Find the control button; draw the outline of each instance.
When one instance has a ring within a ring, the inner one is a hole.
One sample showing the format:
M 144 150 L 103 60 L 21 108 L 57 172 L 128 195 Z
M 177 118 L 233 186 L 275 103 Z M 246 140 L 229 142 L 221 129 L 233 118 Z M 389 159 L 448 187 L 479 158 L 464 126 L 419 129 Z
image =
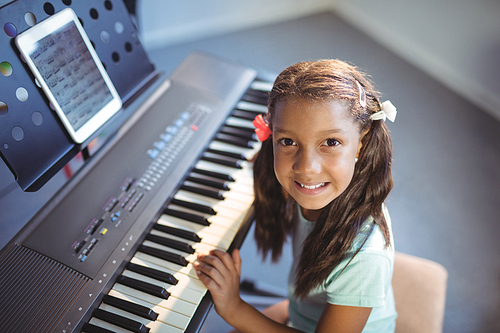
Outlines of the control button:
M 101 235 L 105 235 L 107 233 L 108 229 L 107 228 L 103 228 L 101 231 Z
M 149 157 L 153 159 L 154 159 L 158 156 L 159 152 L 159 150 L 155 149 L 149 149 L 148 152 Z

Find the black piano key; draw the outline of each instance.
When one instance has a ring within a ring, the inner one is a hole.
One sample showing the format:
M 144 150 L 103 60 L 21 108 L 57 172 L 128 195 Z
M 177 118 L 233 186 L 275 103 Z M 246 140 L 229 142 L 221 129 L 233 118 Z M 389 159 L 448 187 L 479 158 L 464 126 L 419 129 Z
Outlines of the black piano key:
M 164 260 L 183 266 L 187 266 L 188 265 L 188 261 L 181 255 L 180 255 L 159 249 L 143 245 L 140 245 L 138 251 L 158 258 Z
M 176 217 L 205 226 L 209 226 L 210 222 L 203 216 L 198 215 L 172 209 L 168 208 L 167 208 L 162 212 L 165 214 Z
M 226 166 L 232 167 L 238 169 L 242 169 L 241 162 L 236 160 L 225 160 L 223 159 L 204 155 L 204 156 L 201 157 L 201 161 L 202 160 Z
M 265 100 L 266 101 L 262 104 L 264 105 L 267 105 L 267 101 L 269 96 L 269 91 L 260 90 L 256 89 L 249 88 L 246 92 L 244 96 L 249 95 L 253 96 L 258 97 Z
M 177 285 L 178 281 L 172 274 L 154 269 L 152 268 L 132 263 L 127 263 L 126 268 L 129 270 L 142 275 L 173 285 Z
M 155 243 L 166 246 L 170 248 L 185 252 L 191 254 L 195 252 L 194 248 L 189 244 L 187 243 L 171 239 L 159 236 L 158 235 L 148 234 L 145 239 Z
M 158 313 L 155 312 L 151 309 L 147 307 L 122 299 L 109 295 L 104 295 L 102 302 L 109 305 L 147 319 L 155 321 L 158 317 Z
M 234 136 L 221 133 L 217 133 L 214 140 L 234 145 L 238 147 L 247 148 L 253 148 L 253 142 L 245 139 L 236 137 Z
M 141 323 L 110 312 L 98 308 L 93 311 L 92 316 L 109 323 L 137 333 L 149 333 L 150 329 Z
M 208 176 L 219 179 L 233 182 L 235 181 L 233 177 L 230 175 L 229 175 L 222 173 L 196 168 L 195 167 L 192 171 L 196 173 Z
M 257 141 L 258 140 L 256 134 L 245 130 L 241 130 L 241 129 L 229 126 L 224 126 L 220 129 L 220 133 L 231 135 L 233 136 L 242 138 L 253 141 Z
M 181 229 L 163 225 L 158 223 L 154 224 L 153 229 L 172 235 L 180 237 L 185 239 L 190 240 L 197 242 L 199 242 L 202 240 L 196 233 Z
M 115 332 L 89 323 L 84 323 L 82 327 L 81 333 L 115 333 Z
M 266 105 L 267 103 L 267 97 L 263 97 L 252 94 L 250 91 L 246 93 L 241 99 L 243 101 L 249 102 L 262 105 Z
M 189 176 L 185 179 L 188 181 L 215 188 L 220 190 L 224 190 L 226 191 L 230 190 L 227 183 L 223 181 L 214 180 L 193 176 Z
M 198 188 L 193 186 L 187 185 L 183 185 L 179 188 L 181 189 L 190 192 L 213 198 L 220 200 L 224 200 L 225 199 L 223 195 L 222 191 L 216 191 L 203 188 Z
M 167 299 L 170 295 L 170 293 L 162 287 L 146 282 L 142 281 L 122 275 L 117 278 L 116 282 L 131 288 L 141 291 L 160 298 Z
M 243 154 L 232 152 L 224 151 L 216 149 L 208 148 L 206 151 L 211 153 L 229 157 L 240 160 L 248 160 Z
M 264 113 L 256 111 L 244 110 L 234 109 L 231 114 L 231 116 L 238 118 L 244 119 L 246 120 L 253 121 L 256 116 Z
M 212 207 L 196 203 L 186 201 L 177 199 L 173 199 L 169 202 L 172 204 L 187 208 L 203 213 L 211 215 L 215 215 L 217 213 Z

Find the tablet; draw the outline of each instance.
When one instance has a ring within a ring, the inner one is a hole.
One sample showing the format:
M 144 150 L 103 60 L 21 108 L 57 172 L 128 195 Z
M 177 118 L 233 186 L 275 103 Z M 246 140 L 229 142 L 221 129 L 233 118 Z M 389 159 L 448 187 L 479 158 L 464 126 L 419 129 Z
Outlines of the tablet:
M 121 100 L 88 38 L 75 13 L 71 8 L 67 8 L 49 17 L 16 37 L 16 44 L 23 57 L 52 105 L 52 107 L 61 120 L 65 128 L 75 143 L 82 143 L 117 112 L 122 106 Z

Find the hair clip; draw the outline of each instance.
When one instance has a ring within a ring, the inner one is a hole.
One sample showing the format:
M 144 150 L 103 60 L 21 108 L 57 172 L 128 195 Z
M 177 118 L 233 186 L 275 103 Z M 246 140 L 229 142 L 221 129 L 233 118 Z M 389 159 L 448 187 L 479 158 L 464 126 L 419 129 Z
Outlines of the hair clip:
M 392 122 L 394 122 L 396 117 L 397 113 L 396 107 L 389 101 L 391 100 L 388 100 L 380 104 L 381 108 L 381 110 L 371 115 L 370 118 L 372 120 L 384 120 L 388 119 Z
M 365 90 L 364 89 L 361 84 L 360 84 L 358 80 L 355 80 L 357 84 L 358 89 L 359 99 L 360 105 L 364 108 L 366 108 L 367 103 Z
M 255 132 L 257 135 L 260 141 L 262 142 L 268 139 L 272 132 L 269 127 L 265 120 L 263 118 L 261 114 L 258 114 L 253 121 L 253 125 L 257 128 L 255 128 Z

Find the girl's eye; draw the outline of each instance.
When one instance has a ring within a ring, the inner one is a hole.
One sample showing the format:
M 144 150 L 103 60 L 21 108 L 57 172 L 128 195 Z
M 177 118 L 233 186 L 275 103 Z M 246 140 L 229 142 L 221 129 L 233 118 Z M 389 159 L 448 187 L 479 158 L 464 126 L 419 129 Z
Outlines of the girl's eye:
M 280 139 L 279 142 L 282 145 L 287 146 L 291 146 L 296 145 L 294 141 L 292 139 L 288 138 L 282 138 L 284 139 Z
M 324 145 L 329 146 L 335 146 L 340 145 L 340 142 L 338 140 L 334 139 L 327 139 L 324 143 Z

